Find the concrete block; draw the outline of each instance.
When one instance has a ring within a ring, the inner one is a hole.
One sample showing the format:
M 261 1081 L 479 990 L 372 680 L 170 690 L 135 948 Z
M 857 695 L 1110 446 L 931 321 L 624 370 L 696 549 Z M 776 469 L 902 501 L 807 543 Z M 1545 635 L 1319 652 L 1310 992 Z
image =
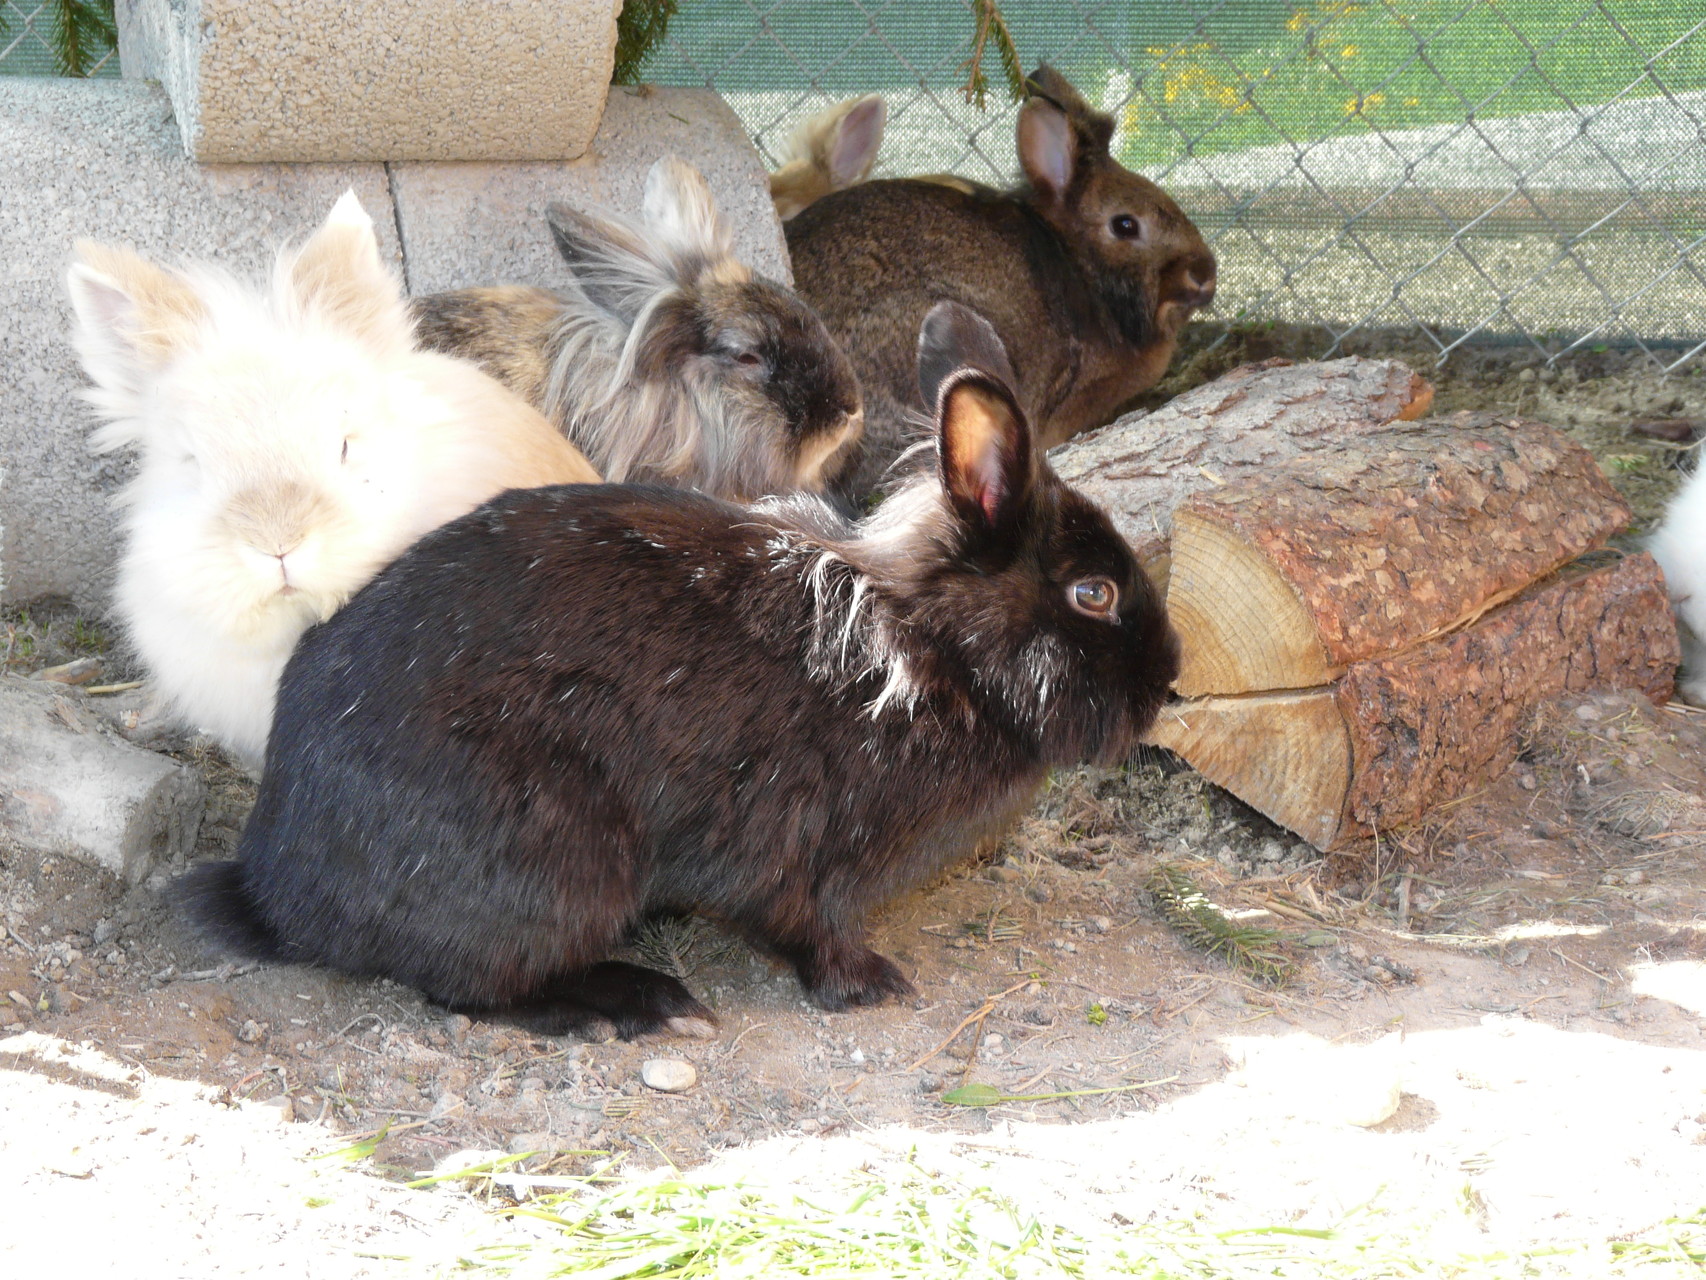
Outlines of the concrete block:
M 0 791 L 0 832 L 29 851 L 65 855 L 101 867 L 135 885 L 164 860 L 191 853 L 205 806 L 205 787 L 193 772 L 170 758 L 124 742 L 100 724 L 83 695 L 65 686 L 8 675 L 0 678 L 0 775 L 7 783 Z
M 382 4 L 350 4 L 340 0 L 296 0 L 284 5 L 246 0 L 118 0 L 119 55 L 125 76 L 159 79 L 172 98 L 186 150 L 202 162 L 393 160 L 555 160 L 581 156 L 596 130 L 610 81 L 620 0 L 400 0 Z
M 85 438 L 95 418 L 76 396 L 84 381 L 70 344 L 72 314 L 63 279 L 74 239 L 83 237 L 126 244 L 153 260 L 171 262 L 186 258 L 216 262 L 258 281 L 282 242 L 310 234 L 345 189 L 353 187 L 377 223 L 385 253 L 400 261 L 385 174 L 380 164 L 199 166 L 185 158 L 165 93 L 157 86 L 136 82 L 0 78 L 0 298 L 0 465 L 7 473 L 0 494 L 0 522 L 5 528 L 0 574 L 9 601 L 62 595 L 89 612 L 102 608 L 117 546 L 109 498 L 126 477 L 127 459 L 89 455 Z
M 734 230 L 738 256 L 760 274 L 791 285 L 792 277 L 785 242 L 770 199 L 767 173 L 739 118 L 716 93 L 706 90 L 649 87 L 639 90 L 613 88 L 599 131 L 586 157 L 564 164 L 395 164 L 391 170 L 411 294 L 498 283 L 558 284 L 567 278 L 544 221 L 545 204 L 557 199 L 578 208 L 601 207 L 637 214 L 646 173 L 660 155 L 675 154 L 704 173 L 722 214 Z

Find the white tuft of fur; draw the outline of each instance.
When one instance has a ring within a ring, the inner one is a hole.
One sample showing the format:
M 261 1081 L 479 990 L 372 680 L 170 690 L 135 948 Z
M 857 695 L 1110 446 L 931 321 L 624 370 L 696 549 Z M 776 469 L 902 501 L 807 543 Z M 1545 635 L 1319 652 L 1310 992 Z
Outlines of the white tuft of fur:
M 510 486 L 596 479 L 596 473 L 544 418 L 471 365 L 414 349 L 401 287 L 380 262 L 370 220 L 347 195 L 313 238 L 280 254 L 268 286 L 260 290 L 206 267 L 166 272 L 124 251 L 83 245 L 68 278 L 78 318 L 77 348 L 94 386 L 87 396 L 105 422 L 91 438 L 95 450 L 136 449 L 138 472 L 118 497 L 125 542 L 115 592 L 114 609 L 162 698 L 179 718 L 208 732 L 252 768 L 263 756 L 278 678 L 302 630 L 328 616 L 415 538 Z
M 1663 571 L 1672 603 L 1681 627 L 1683 647 L 1683 674 L 1679 682 L 1685 695 L 1694 703 L 1706 706 L 1706 468 L 1697 467 L 1670 504 L 1663 522 L 1650 540 L 1649 548 Z
M 870 677 L 879 682 L 877 692 L 864 709 L 873 720 L 891 711 L 912 715 L 924 691 L 908 656 L 904 625 L 895 605 L 928 569 L 943 562 L 951 547 L 953 520 L 934 477 L 919 477 L 892 494 L 871 516 L 851 527 L 818 497 L 801 495 L 769 499 L 752 509 L 777 531 L 767 544 L 772 571 L 796 574 L 814 609 L 807 642 L 807 665 L 813 678 L 844 689 Z

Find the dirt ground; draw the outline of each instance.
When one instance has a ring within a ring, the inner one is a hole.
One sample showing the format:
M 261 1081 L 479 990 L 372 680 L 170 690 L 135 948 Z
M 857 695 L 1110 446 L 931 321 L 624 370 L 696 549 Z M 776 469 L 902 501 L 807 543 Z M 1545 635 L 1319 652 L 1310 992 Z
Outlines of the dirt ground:
M 794 978 L 704 922 L 658 926 L 634 941 L 634 957 L 682 975 L 722 1022 L 712 1041 L 575 1044 L 442 1013 L 405 988 L 305 969 L 222 967 L 161 904 L 172 867 L 131 891 L 79 864 L 0 847 L 0 1111 L 23 1120 L 0 1127 L 0 1194 L 30 1222 L 50 1222 L 86 1183 L 120 1195 L 153 1245 L 191 1274 L 308 1274 L 290 1260 L 329 1249 L 342 1261 L 312 1274 L 391 1274 L 382 1256 L 470 1230 L 467 1206 L 390 1186 L 461 1151 L 534 1152 L 534 1174 L 584 1170 L 597 1152 L 627 1152 L 632 1167 L 723 1160 L 755 1174 L 925 1150 L 1060 1211 L 1118 1221 L 1193 1214 L 1212 1198 L 1294 1219 L 1378 1185 L 1473 1199 L 1471 1229 L 1542 1241 L 1555 1232 L 1609 1238 L 1697 1206 L 1706 1164 L 1706 712 L 1606 695 L 1549 707 L 1508 776 L 1362 857 L 1326 858 L 1158 752 L 1117 771 L 1061 775 L 994 855 L 894 904 L 873 923 L 873 942 L 914 978 L 918 1001 L 830 1016 L 807 1005 Z M 1677 446 L 1627 431 L 1637 418 L 1706 418 L 1706 368 L 1665 380 L 1625 352 L 1591 353 L 1548 371 L 1531 354 L 1493 351 L 1457 358 L 1436 374 L 1440 408 L 1513 408 L 1578 432 L 1649 520 L 1675 482 Z M 1167 924 L 1144 888 L 1157 863 L 1176 864 L 1239 923 L 1275 928 L 1292 976 L 1274 987 L 1191 945 Z M 249 782 L 193 743 L 162 741 L 205 770 L 212 796 L 196 857 L 229 856 L 254 791 Z M 8 665 L 24 671 L 93 643 L 47 612 L 14 629 Z M 1272 352 L 1266 332 L 1187 362 L 1194 379 Z M 641 1084 L 641 1064 L 658 1057 L 692 1063 L 698 1083 L 674 1095 Z M 971 1081 L 1013 1096 L 1077 1094 L 983 1108 L 949 1106 L 942 1094 Z M 357 1175 L 305 1159 L 389 1128 Z M 41 1237 L 0 1230 L 0 1258 Z M 273 1243 L 257 1254 L 239 1243 L 258 1232 Z

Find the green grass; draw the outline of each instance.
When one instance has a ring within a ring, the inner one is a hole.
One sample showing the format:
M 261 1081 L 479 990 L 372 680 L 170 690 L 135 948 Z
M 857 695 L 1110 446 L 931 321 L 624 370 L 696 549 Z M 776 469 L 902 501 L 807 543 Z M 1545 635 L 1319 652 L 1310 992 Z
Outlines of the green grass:
M 1388 1277 L 1449 1277 L 1455 1280 L 1515 1280 L 1519 1277 L 1655 1277 L 1698 1274 L 1706 1260 L 1706 1209 L 1670 1220 L 1630 1241 L 1476 1252 L 1441 1245 L 1442 1238 L 1471 1239 L 1463 1225 L 1427 1223 L 1377 1199 L 1329 1227 L 1238 1223 L 1230 1205 L 1223 1220 L 1075 1229 L 1037 1216 L 983 1188 L 960 1185 L 905 1165 L 851 1174 L 838 1191 L 778 1190 L 733 1185 L 696 1175 L 587 1178 L 584 1190 L 506 1211 L 513 1239 L 464 1254 L 460 1267 L 513 1275 L 631 1280 L 788 1280 L 789 1276 L 819 1280 L 1099 1280 L 1107 1276 L 1152 1280 L 1254 1280 L 1258 1277 L 1294 1277 L 1312 1280 L 1383 1280 Z M 1479 1203 L 1466 1191 L 1466 1220 Z
M 1625 0 L 1610 7 L 1616 22 L 1583 0 L 1312 0 L 1268 19 L 1270 32 L 1255 31 L 1237 5 L 1207 18 L 1203 32 L 1177 44 L 1152 44 L 1131 54 L 1134 66 L 1149 66 L 1142 94 L 1124 114 L 1124 159 L 1135 166 L 1161 163 L 1178 157 L 1181 131 L 1200 155 L 1269 144 L 1461 121 L 1469 110 L 1485 118 L 1603 103 L 1614 96 L 1649 97 L 1662 92 L 1654 76 L 1673 92 L 1706 89 L 1706 28 L 1690 34 L 1704 16 L 1693 7 L 1670 0 Z

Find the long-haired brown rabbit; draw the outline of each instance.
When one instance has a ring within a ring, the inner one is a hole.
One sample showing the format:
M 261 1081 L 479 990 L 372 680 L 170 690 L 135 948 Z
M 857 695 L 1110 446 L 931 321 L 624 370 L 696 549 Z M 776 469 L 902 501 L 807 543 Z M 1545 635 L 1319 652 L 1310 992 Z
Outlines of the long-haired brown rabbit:
M 1155 592 L 1104 513 L 1058 480 L 1033 446 L 994 332 L 965 309 L 945 303 L 923 325 L 919 375 L 938 422 L 939 462 L 857 525 L 809 494 L 743 507 L 660 486 L 576 486 L 512 493 L 422 540 L 330 621 L 306 635 L 286 675 L 259 796 L 235 862 L 199 867 L 182 889 L 204 930 L 235 952 L 393 977 L 455 1008 L 504 1011 L 546 1032 L 708 1032 L 710 1015 L 674 977 L 606 959 L 634 923 L 653 911 L 696 911 L 727 921 L 794 966 L 811 999 L 831 1010 L 911 991 L 897 965 L 863 945 L 863 919 L 876 904 L 937 871 L 1029 798 L 1052 766 L 1121 757 L 1151 722 L 1177 669 L 1174 642 Z
M 849 362 L 810 307 L 784 286 L 755 275 L 733 255 L 732 238 L 701 175 L 681 161 L 666 156 L 649 171 L 640 219 L 588 215 L 556 203 L 547 208 L 547 222 L 572 275 L 572 284 L 559 290 L 514 285 L 439 293 L 414 300 L 420 333 L 427 346 L 471 359 L 545 413 L 594 463 L 607 480 L 690 486 L 734 501 L 822 487 L 825 466 L 855 442 L 863 427 L 858 386 Z
M 1045 65 L 1029 79 L 1030 96 L 1017 116 L 1017 149 L 1025 180 L 1010 192 L 929 178 L 865 181 L 822 197 L 785 225 L 798 289 L 823 317 L 852 360 L 865 396 L 864 444 L 835 475 L 835 486 L 856 497 L 867 493 L 897 456 L 919 438 L 920 402 L 912 374 L 912 342 L 921 318 L 938 299 L 960 301 L 991 321 L 1012 355 L 1020 402 L 1045 448 L 1110 419 L 1121 405 L 1160 379 L 1188 316 L 1214 298 L 1216 261 L 1195 226 L 1159 186 L 1117 164 L 1108 151 L 1114 122 L 1091 107 L 1064 77 Z

